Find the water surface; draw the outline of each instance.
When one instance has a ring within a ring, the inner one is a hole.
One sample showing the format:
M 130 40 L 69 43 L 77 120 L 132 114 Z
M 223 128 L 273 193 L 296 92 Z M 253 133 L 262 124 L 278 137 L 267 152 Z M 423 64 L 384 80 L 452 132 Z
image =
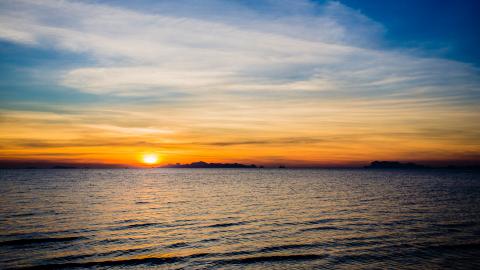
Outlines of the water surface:
M 138 269 L 155 267 L 165 269 L 367 269 L 480 269 L 480 174 L 472 172 L 423 170 L 418 171 L 221 169 L 194 169 L 98 170 L 65 169 L 61 170 L 0 170 L 0 268 L 47 268 Z

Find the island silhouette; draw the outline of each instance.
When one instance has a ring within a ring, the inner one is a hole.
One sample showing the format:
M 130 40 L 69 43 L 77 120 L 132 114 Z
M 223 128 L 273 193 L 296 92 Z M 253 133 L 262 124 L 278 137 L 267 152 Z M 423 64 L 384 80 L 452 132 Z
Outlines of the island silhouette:
M 402 163 L 397 161 L 374 161 L 369 165 L 364 167 L 364 168 L 369 169 L 422 169 L 431 168 L 428 166 L 422 165 L 410 162 L 406 163 Z
M 260 165 L 236 163 L 210 163 L 202 161 L 193 162 L 188 164 L 175 163 L 149 168 L 246 168 L 248 169 L 253 168 L 264 169 L 262 168 L 273 169 L 322 169 L 381 169 L 392 170 L 401 169 L 406 170 L 429 169 L 467 170 L 480 170 L 480 164 L 473 163 L 461 163 L 446 165 L 439 165 L 435 166 L 431 165 L 419 164 L 411 162 L 389 161 L 377 161 L 372 161 L 369 165 L 361 166 L 340 166 L 334 167 L 330 166 L 312 165 L 307 166 L 295 165 L 290 166 L 281 164 Z M 137 167 L 133 165 L 119 164 L 87 163 L 75 163 L 43 161 L 0 161 L 0 169 L 143 169 L 146 167 Z
M 197 161 L 199 162 L 193 162 L 189 164 L 182 164 L 178 163 L 174 164 L 170 164 L 163 166 L 158 167 L 160 168 L 258 168 L 255 164 L 245 165 L 247 164 L 233 163 L 209 163 L 201 161 Z

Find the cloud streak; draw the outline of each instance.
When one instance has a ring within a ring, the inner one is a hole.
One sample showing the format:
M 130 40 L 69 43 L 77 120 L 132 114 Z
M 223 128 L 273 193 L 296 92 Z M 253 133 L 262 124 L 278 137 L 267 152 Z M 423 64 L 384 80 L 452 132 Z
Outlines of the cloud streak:
M 296 1 L 264 2 L 263 10 L 249 9 L 243 6 L 239 15 L 230 20 L 225 16 L 211 18 L 212 12 L 196 12 L 191 3 L 182 5 L 184 12 L 179 15 L 133 11 L 123 8 L 81 2 L 59 1 L 22 1 L 4 1 L 0 15 L 1 28 L 0 37 L 6 40 L 34 46 L 45 46 L 87 55 L 97 60 L 97 66 L 82 67 L 66 71 L 61 77 L 60 84 L 82 91 L 99 94 L 138 95 L 154 95 L 163 91 L 174 90 L 198 93 L 209 91 L 225 92 L 234 91 L 336 91 L 345 94 L 366 92 L 377 95 L 410 94 L 444 95 L 454 89 L 456 95 L 467 96 L 474 93 L 478 84 L 477 71 L 468 65 L 457 62 L 416 57 L 410 54 L 386 50 L 378 47 L 382 27 L 360 13 L 337 2 L 329 2 L 324 5 L 316 5 L 307 1 Z M 284 14 L 280 17 L 260 19 L 261 14 Z M 221 2 L 211 1 L 207 3 L 213 8 Z M 227 10 L 228 3 L 222 2 L 222 6 Z M 231 4 L 231 10 L 239 4 Z M 292 4 L 296 7 L 289 11 Z
M 98 148 L 110 155 L 132 154 L 150 148 L 167 149 L 181 161 L 186 155 L 227 157 L 231 155 L 263 157 L 293 155 L 291 159 L 316 161 L 358 159 L 375 154 L 378 158 L 389 155 L 407 156 L 411 148 L 423 153 L 437 153 L 439 148 L 444 148 L 444 156 L 480 152 L 480 146 L 474 139 L 480 126 L 474 120 L 479 118 L 480 80 L 478 68 L 469 64 L 432 57 L 422 57 L 421 50 L 390 50 L 383 41 L 384 27 L 361 13 L 335 1 L 319 4 L 305 0 L 259 1 L 254 7 L 238 1 L 161 1 L 146 7 L 116 6 L 87 1 L 61 1 L 5 0 L 0 3 L 0 40 L 31 48 L 38 48 L 85 57 L 87 61 L 52 70 L 54 83 L 67 91 L 93 94 L 106 101 L 80 107 L 72 104 L 49 104 L 57 109 L 66 107 L 61 113 L 4 110 L 3 120 L 16 130 L 15 136 L 6 128 L 0 129 L 0 139 L 15 147 L 32 147 L 38 155 L 41 149 L 60 147 L 82 148 L 85 153 L 93 153 L 92 148 Z M 47 127 L 52 130 L 52 135 L 37 131 Z M 264 152 L 251 153 L 252 147 L 262 148 Z M 51 142 L 50 136 L 61 138 L 59 143 Z M 165 96 L 177 94 L 171 102 Z M 143 100 L 134 103 L 133 97 Z M 242 148 L 244 152 L 230 150 Z

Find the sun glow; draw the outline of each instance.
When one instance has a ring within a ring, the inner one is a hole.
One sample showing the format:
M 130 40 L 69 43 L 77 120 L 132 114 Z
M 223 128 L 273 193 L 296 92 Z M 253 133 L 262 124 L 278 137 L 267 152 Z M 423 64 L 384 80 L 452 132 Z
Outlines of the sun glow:
M 142 156 L 142 162 L 150 165 L 158 163 L 159 159 L 158 155 L 156 154 L 146 154 Z

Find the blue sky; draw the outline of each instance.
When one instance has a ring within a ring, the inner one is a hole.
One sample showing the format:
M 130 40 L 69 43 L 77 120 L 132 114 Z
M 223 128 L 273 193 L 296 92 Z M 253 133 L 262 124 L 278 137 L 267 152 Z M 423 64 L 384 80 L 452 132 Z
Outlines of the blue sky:
M 346 5 L 358 10 L 370 18 L 381 23 L 387 29 L 385 38 L 391 46 L 404 47 L 418 47 L 432 54 L 480 65 L 480 53 L 478 49 L 480 42 L 480 18 L 478 14 L 480 7 L 480 1 L 469 1 L 426 0 L 420 1 L 412 0 L 394 1 L 370 0 L 366 1 L 356 0 L 346 0 L 341 2 Z
M 44 123 L 55 125 L 73 140 L 80 134 L 101 134 L 118 131 L 126 136 L 162 133 L 161 137 L 148 137 L 156 145 L 176 142 L 186 149 L 188 145 L 234 145 L 230 141 L 285 142 L 314 142 L 316 150 L 309 154 L 309 161 L 322 161 L 327 151 L 339 161 L 362 157 L 359 148 L 377 148 L 379 158 L 390 155 L 404 157 L 414 154 L 425 159 L 437 156 L 444 158 L 474 159 L 479 156 L 480 146 L 474 142 L 480 128 L 473 119 L 479 118 L 480 82 L 479 28 L 478 1 L 369 1 L 249 0 L 103 1 L 5 0 L 0 3 L 0 111 L 2 119 L 22 130 Z M 285 158 L 280 149 L 263 154 L 274 160 Z M 6 144 L 16 144 L 6 128 L 0 136 Z M 33 134 L 23 135 L 22 140 L 43 141 Z M 133 143 L 145 143 L 145 138 L 128 139 Z M 211 142 L 212 138 L 225 138 L 229 141 Z M 398 148 L 389 148 L 391 137 Z

